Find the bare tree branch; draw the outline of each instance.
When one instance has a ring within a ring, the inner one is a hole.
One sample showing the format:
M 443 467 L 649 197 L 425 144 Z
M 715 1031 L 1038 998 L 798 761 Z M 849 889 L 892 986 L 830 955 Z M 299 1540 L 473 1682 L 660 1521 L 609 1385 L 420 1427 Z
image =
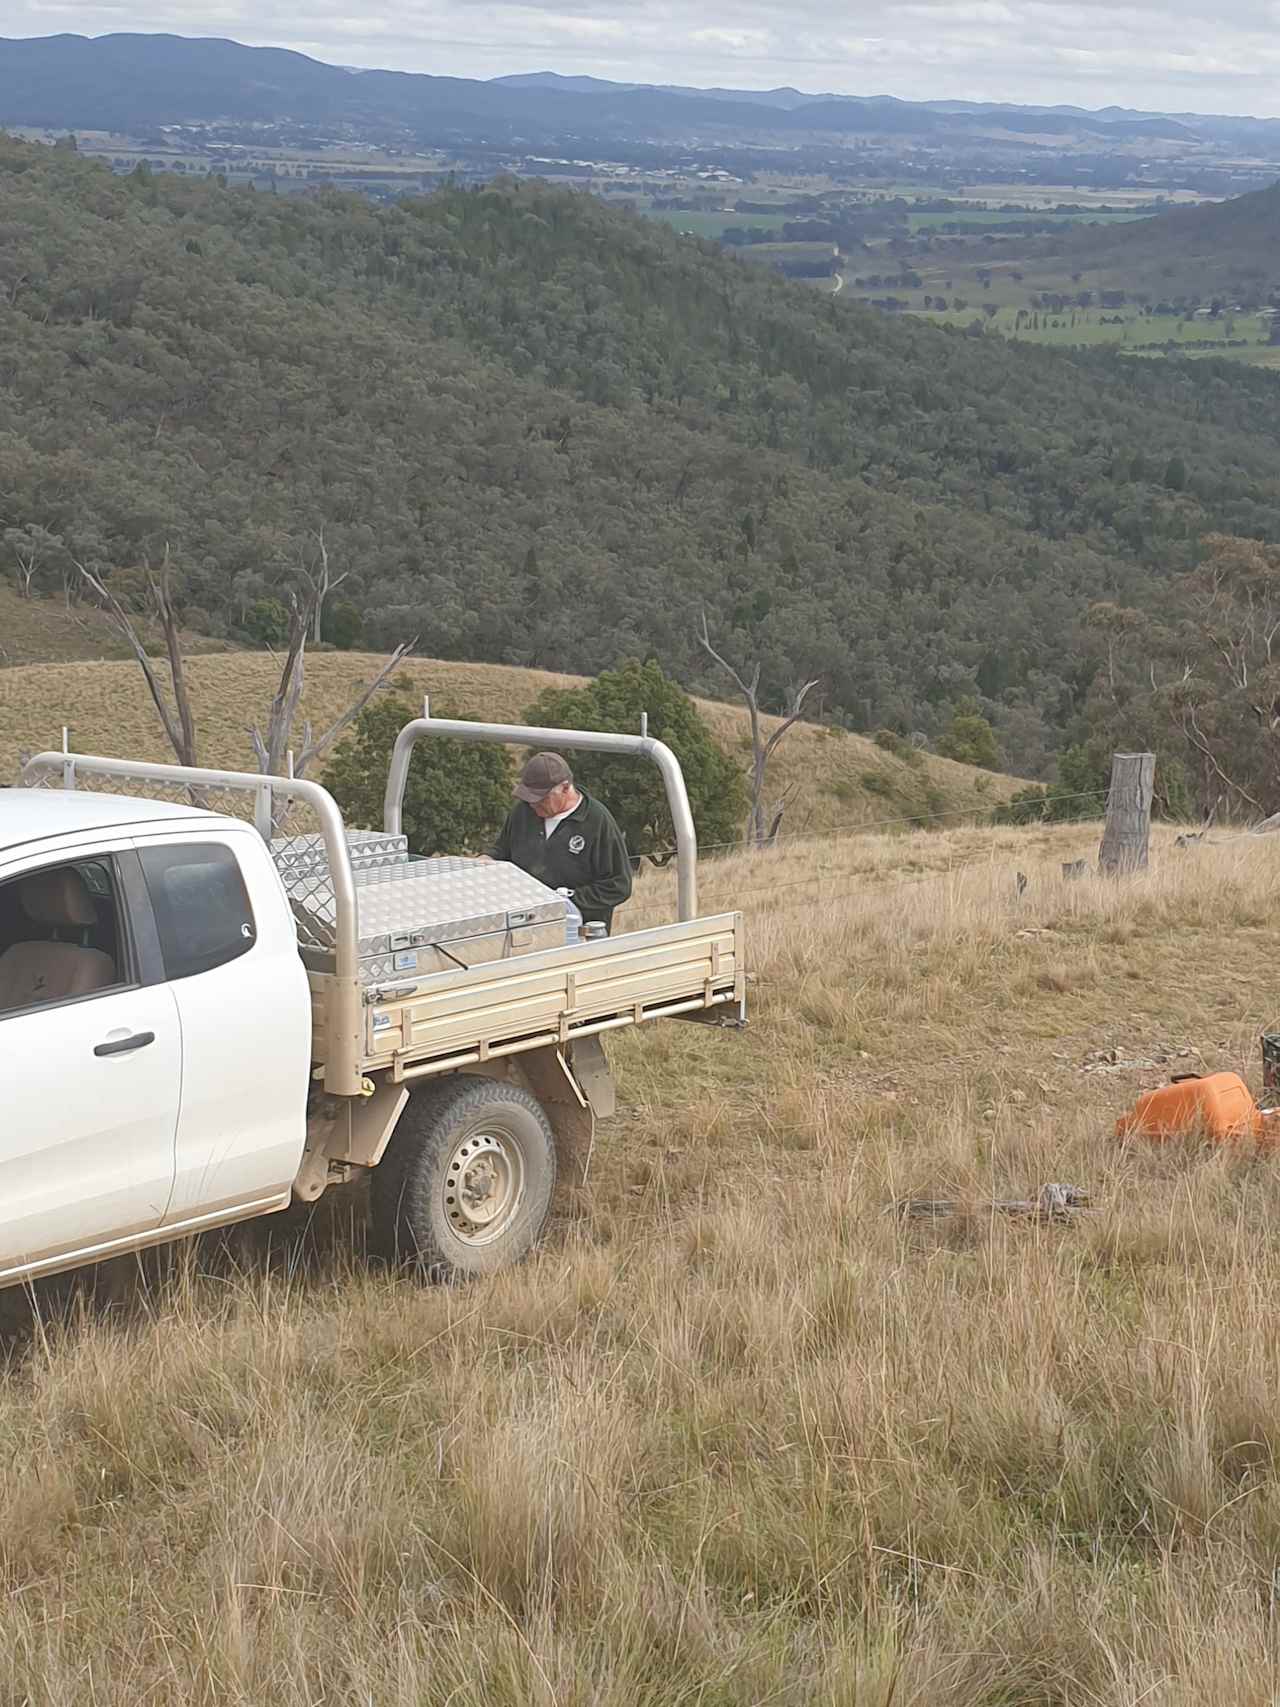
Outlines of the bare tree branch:
M 148 590 L 163 632 L 173 701 L 171 705 L 131 616 L 99 575 L 74 558 L 75 567 L 133 653 L 143 673 L 147 687 L 178 763 L 194 767 L 198 762 L 196 726 L 182 658 L 178 620 L 169 589 L 170 552 L 167 544 L 159 578 L 148 570 Z
M 792 707 L 779 726 L 771 735 L 766 745 L 766 758 L 770 755 L 793 725 L 800 720 L 807 697 L 821 685 L 820 679 L 813 679 L 796 691 L 793 697 Z
M 313 598 L 310 602 L 312 635 L 313 643 L 321 643 L 324 605 L 330 593 L 336 591 L 350 575 L 350 569 L 335 578 L 331 574 L 329 553 L 325 537 L 324 523 L 320 525 L 317 537 L 320 560 L 319 572 L 314 575 L 304 566 L 302 572 L 312 590 Z
M 284 775 L 304 686 L 306 649 L 321 594 L 318 587 L 313 585 L 309 597 L 301 606 L 295 596 L 291 603 L 288 643 L 276 691 L 271 704 L 265 733 L 256 724 L 248 730 L 259 767 L 265 774 Z M 343 712 L 319 737 L 313 737 L 310 720 L 304 722 L 300 749 L 294 752 L 293 774 L 300 777 L 345 731 L 417 644 L 417 639 L 399 645 L 374 677 Z
M 749 714 L 752 752 L 751 799 L 747 838 L 749 845 L 758 848 L 772 845 L 779 831 L 786 797 L 774 814 L 771 822 L 767 822 L 764 800 L 766 776 L 769 759 L 787 733 L 801 717 L 807 697 L 821 684 L 818 678 L 808 682 L 794 693 L 788 711 L 779 725 L 767 739 L 762 735 L 759 690 L 762 667 L 759 661 L 754 665 L 749 683 L 740 671 L 718 652 L 711 642 L 706 615 L 704 610 L 701 616 L 700 644 L 734 681 L 743 697 Z
M 711 644 L 705 610 L 701 614 L 701 633 L 698 638 L 703 647 L 718 664 L 731 676 L 741 692 L 749 700 L 758 687 L 759 671 L 758 667 L 750 689 L 737 669 L 724 658 Z
M 296 761 L 296 774 L 301 775 L 309 764 L 322 755 L 355 720 L 387 680 L 417 645 L 417 636 L 411 640 L 400 644 L 382 666 L 375 677 L 334 723 L 315 740 L 308 739 Z
M 1187 706 L 1183 708 L 1182 718 L 1183 728 L 1191 742 L 1208 762 L 1223 783 L 1265 816 L 1265 808 L 1241 785 L 1235 782 L 1223 769 L 1199 725 L 1194 706 Z

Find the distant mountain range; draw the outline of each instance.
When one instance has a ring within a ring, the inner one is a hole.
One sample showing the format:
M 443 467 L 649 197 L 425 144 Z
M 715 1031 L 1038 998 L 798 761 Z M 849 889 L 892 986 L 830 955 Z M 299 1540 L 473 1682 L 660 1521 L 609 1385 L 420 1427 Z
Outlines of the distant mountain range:
M 95 38 L 66 34 L 41 38 L 0 40 L 0 125 L 132 132 L 167 124 L 302 125 L 384 140 L 448 146 L 463 142 L 532 147 L 603 138 L 696 140 L 704 133 L 723 141 L 728 131 L 744 142 L 836 136 L 920 135 L 936 138 L 1003 134 L 1123 142 L 1144 138 L 1195 141 L 1280 139 L 1280 122 L 1144 113 L 1115 108 L 1092 113 L 1077 109 L 806 94 L 788 87 L 762 91 L 626 84 L 546 72 L 484 81 L 332 66 L 291 51 L 169 35 L 114 34 Z
M 543 72 L 503 76 L 492 81 L 509 89 L 546 90 L 604 98 L 622 93 L 673 96 L 694 103 L 729 103 L 767 108 L 782 117 L 775 121 L 775 127 L 933 133 L 953 129 L 999 129 L 1046 134 L 1092 133 L 1124 138 L 1143 136 L 1193 139 L 1195 119 L 1120 110 L 1092 113 L 1083 109 L 953 101 L 911 102 L 888 96 L 854 97 L 830 93 L 812 94 L 785 87 L 761 91 L 720 88 L 614 83 L 594 78 Z

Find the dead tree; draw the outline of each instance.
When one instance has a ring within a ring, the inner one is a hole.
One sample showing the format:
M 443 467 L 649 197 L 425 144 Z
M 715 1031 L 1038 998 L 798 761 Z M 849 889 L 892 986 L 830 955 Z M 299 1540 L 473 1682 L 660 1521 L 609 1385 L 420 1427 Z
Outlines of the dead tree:
M 307 635 L 313 631 L 321 595 L 314 583 L 309 598 L 301 605 L 295 597 L 291 600 L 288 642 L 277 689 L 273 697 L 265 729 L 254 723 L 248 731 L 261 773 L 281 776 L 290 760 L 294 726 L 304 687 Z M 292 755 L 292 774 L 301 778 L 309 766 L 324 755 L 356 718 L 418 643 L 416 639 L 400 644 L 342 714 L 318 736 L 314 736 L 310 720 L 303 723 L 300 746 Z
M 138 632 L 137 623 L 98 573 L 77 561 L 76 568 L 129 647 L 142 670 L 152 700 L 178 763 L 192 768 L 198 765 L 197 728 L 182 651 L 179 618 L 171 590 L 169 547 L 157 574 L 147 568 L 148 604 L 163 633 L 169 680 L 166 688 Z M 248 731 L 261 773 L 283 775 L 290 761 L 294 727 L 304 687 L 305 650 L 314 619 L 316 595 L 315 589 L 305 603 L 291 599 L 288 645 L 264 729 L 255 723 Z M 303 724 L 300 748 L 292 757 L 293 775 L 300 776 L 326 752 L 355 719 L 416 645 L 416 639 L 400 645 L 339 717 L 315 738 L 309 720 Z
M 32 585 L 35 577 L 44 560 L 49 557 L 60 557 L 64 551 L 62 539 L 38 524 L 24 527 L 8 527 L 3 535 L 12 552 L 17 569 L 17 583 L 19 596 L 26 599 L 33 598 Z
M 763 731 L 758 697 L 761 672 L 760 663 L 756 663 L 748 680 L 712 646 L 705 611 L 702 616 L 700 643 L 708 653 L 733 679 L 748 708 L 752 748 L 751 801 L 747 830 L 747 844 L 756 849 L 773 845 L 781 826 L 782 810 L 777 810 L 769 822 L 765 801 L 766 774 L 769 760 L 792 726 L 801 718 L 807 697 L 819 686 L 819 679 L 810 680 L 794 692 L 789 708 L 776 728 L 766 737 Z
M 349 569 L 336 577 L 332 576 L 323 524 L 318 531 L 319 567 L 314 573 L 304 567 L 303 573 L 311 589 L 311 638 L 316 645 L 322 641 L 323 612 L 326 600 L 350 575 Z
M 163 687 L 155 667 L 137 631 L 134 620 L 99 575 L 79 561 L 75 566 L 132 652 L 142 671 L 150 694 L 178 763 L 192 768 L 198 765 L 197 732 L 182 652 L 178 614 L 171 595 L 170 552 L 167 544 L 158 574 L 146 566 L 148 598 L 152 614 L 160 626 L 164 640 L 169 679 L 168 691 Z

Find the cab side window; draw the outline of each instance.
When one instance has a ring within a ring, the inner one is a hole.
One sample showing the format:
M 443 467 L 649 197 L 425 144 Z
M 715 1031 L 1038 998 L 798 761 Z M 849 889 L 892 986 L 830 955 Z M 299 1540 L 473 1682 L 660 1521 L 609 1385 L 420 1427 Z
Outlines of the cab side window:
M 117 873 L 111 859 L 69 862 L 29 872 L 0 885 L 0 1017 L 33 1008 L 72 1001 L 128 986 L 134 981 Z
M 255 921 L 239 864 L 231 847 L 213 843 L 141 849 L 140 859 L 156 923 L 167 980 L 175 981 L 208 972 L 250 952 L 256 940 Z

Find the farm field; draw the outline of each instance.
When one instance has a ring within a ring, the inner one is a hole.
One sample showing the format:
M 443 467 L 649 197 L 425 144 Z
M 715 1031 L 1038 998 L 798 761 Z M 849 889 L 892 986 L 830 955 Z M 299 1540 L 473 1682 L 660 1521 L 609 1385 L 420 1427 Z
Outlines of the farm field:
M 1255 359 L 1268 353 L 1270 318 L 1254 315 L 1223 316 L 1216 320 L 1198 318 L 1188 321 L 1179 316 L 1145 315 L 1136 310 L 1074 309 L 1059 313 L 1002 307 L 989 320 L 983 313 L 980 301 L 959 313 L 933 314 L 928 317 L 952 325 L 967 325 L 980 316 L 989 331 L 1011 338 L 1058 346 L 1112 345 L 1131 350 L 1160 350 L 1172 343 L 1182 354 L 1199 352 L 1235 359 Z
M 648 208 L 644 210 L 645 216 L 671 225 L 674 229 L 710 239 L 719 239 L 726 229 L 753 227 L 772 230 L 778 230 L 794 216 L 782 213 L 774 214 L 744 214 L 733 212 L 697 212 L 668 209 Z
M 1154 189 L 1148 193 L 1130 188 L 1107 190 L 1088 185 L 1039 186 L 1016 182 L 984 183 L 947 192 L 959 199 L 971 197 L 994 204 L 1003 201 L 1016 202 L 1030 209 L 1049 210 L 1065 202 L 1098 209 L 1158 211 L 1155 204 L 1185 206 L 1195 205 L 1215 199 L 1192 190 Z
M 734 251 L 740 259 L 750 263 L 777 265 L 783 267 L 825 268 L 828 274 L 836 268 L 838 260 L 833 244 L 829 242 L 793 242 L 768 242 L 746 245 Z
M 1149 876 L 1129 884 L 1062 883 L 1060 862 L 1096 851 L 1096 829 L 848 839 L 716 865 L 705 901 L 744 908 L 752 946 L 751 1027 L 741 1035 L 670 1023 L 612 1045 L 624 1111 L 601 1135 L 588 1188 L 565 1207 L 544 1249 L 524 1267 L 467 1290 L 431 1289 L 362 1265 L 359 1195 L 157 1263 L 5 1299 L 9 1360 L 0 1388 L 5 1465 L 0 1481 L 0 1672 L 11 1700 L 301 1707 L 325 1700 L 462 1707 L 761 1707 L 992 1707 L 996 1703 L 1269 1707 L 1280 1684 L 1271 1618 L 1280 1543 L 1280 1438 L 1277 1427 L 1280 1165 L 1272 1155 L 1116 1143 L 1111 1127 L 1138 1090 L 1178 1072 L 1248 1064 L 1277 1013 L 1273 843 L 1244 840 L 1180 854 L 1159 834 Z M 1087 1188 L 1096 1207 L 1068 1226 L 991 1213 L 987 1199 L 1032 1197 L 1050 1179 Z M 915 1194 L 954 1200 L 960 1212 L 940 1221 L 902 1219 L 893 1204 Z M 667 876 L 651 875 L 632 923 L 668 907 Z
M 1084 213 L 1077 212 L 1063 213 L 1052 208 L 1036 209 L 1025 207 L 1011 210 L 993 205 L 989 208 L 960 208 L 944 211 L 908 212 L 907 224 L 910 231 L 935 230 L 954 225 L 985 227 L 995 225 L 1017 225 L 1030 219 L 1062 225 L 1115 223 L 1150 217 L 1149 210 L 1096 208 Z

